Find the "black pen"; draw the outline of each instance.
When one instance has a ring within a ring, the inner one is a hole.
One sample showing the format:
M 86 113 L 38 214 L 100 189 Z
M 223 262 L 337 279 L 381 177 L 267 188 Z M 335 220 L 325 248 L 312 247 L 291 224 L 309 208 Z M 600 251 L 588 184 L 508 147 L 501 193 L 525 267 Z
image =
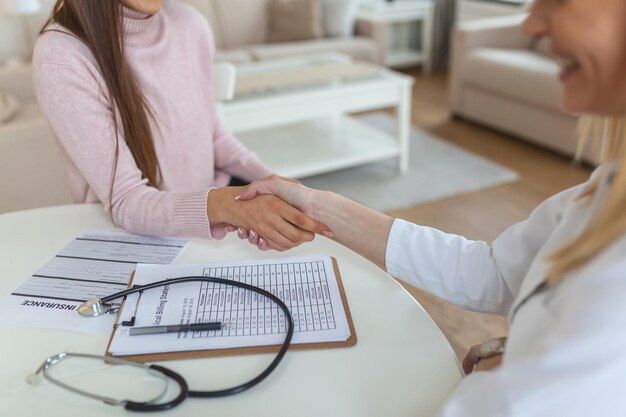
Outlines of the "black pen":
M 219 330 L 223 327 L 221 322 L 209 322 L 205 323 L 197 323 L 189 324 L 169 325 L 138 327 L 129 328 L 129 335 L 140 335 L 157 334 L 192 331 L 204 331 Z

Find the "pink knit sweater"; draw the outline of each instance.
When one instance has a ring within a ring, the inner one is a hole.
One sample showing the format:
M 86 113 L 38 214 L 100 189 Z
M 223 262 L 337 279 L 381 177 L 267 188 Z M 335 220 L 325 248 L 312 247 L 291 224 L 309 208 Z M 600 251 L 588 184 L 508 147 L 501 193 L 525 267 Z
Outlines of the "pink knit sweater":
M 115 145 L 111 104 L 106 86 L 93 56 L 82 42 L 70 34 L 49 31 L 38 38 L 34 54 L 34 84 L 38 100 L 59 142 L 69 179 L 74 200 L 78 203 L 102 202 L 116 224 L 129 232 L 152 235 L 207 237 L 219 239 L 225 235 L 225 224 L 210 224 L 207 215 L 207 200 L 210 189 L 227 185 L 232 175 L 247 180 L 255 180 L 273 172 L 244 147 L 224 127 L 217 118 L 212 89 L 213 36 L 206 20 L 189 6 L 166 1 L 159 13 L 149 16 L 124 8 L 124 25 L 126 56 L 141 90 L 154 112 L 156 121 L 150 121 L 157 155 L 160 166 L 161 182 L 158 189 L 148 186 L 124 141 L 123 132 L 119 132 L 120 150 L 112 198 L 110 192 Z M 64 30 L 58 24 L 55 29 Z

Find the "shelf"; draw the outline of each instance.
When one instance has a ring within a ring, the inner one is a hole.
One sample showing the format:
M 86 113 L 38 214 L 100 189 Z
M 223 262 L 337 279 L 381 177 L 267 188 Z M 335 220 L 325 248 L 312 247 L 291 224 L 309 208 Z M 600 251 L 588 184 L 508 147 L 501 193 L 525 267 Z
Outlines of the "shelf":
M 397 51 L 390 51 L 386 58 L 386 64 L 389 66 L 394 67 L 413 66 L 411 65 L 422 64 L 424 61 L 424 54 L 418 51 L 410 50 L 399 50 Z
M 360 18 L 372 21 L 396 21 L 411 20 L 418 16 L 422 16 L 425 12 L 430 13 L 435 5 L 433 1 L 425 0 L 420 0 L 406 1 L 402 1 L 367 3 L 361 4 L 359 12 L 357 16 Z
M 352 117 L 344 116 L 304 122 L 239 134 L 238 138 L 246 146 L 257 154 L 260 159 L 281 175 L 294 178 L 301 178 L 364 164 L 393 157 L 397 157 L 400 153 L 397 139 L 384 131 L 369 126 Z
M 488 17 L 512 15 L 523 13 L 525 9 L 524 3 L 519 3 L 512 1 L 472 0 L 457 0 L 457 21 L 464 21 Z

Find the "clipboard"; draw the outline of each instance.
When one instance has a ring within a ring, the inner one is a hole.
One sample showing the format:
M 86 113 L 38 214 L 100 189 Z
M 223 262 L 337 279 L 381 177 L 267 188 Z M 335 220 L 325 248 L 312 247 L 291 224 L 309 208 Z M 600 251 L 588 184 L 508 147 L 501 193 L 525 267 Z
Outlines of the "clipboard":
M 115 357 L 121 358 L 138 362 L 156 362 L 174 360 L 196 359 L 201 358 L 227 356 L 244 355 L 268 353 L 275 353 L 280 349 L 280 345 L 265 345 L 267 346 L 229 348 L 196 350 L 129 355 L 120 355 Z M 336 258 L 331 257 L 332 264 L 350 332 L 350 337 L 344 341 L 291 344 L 288 350 L 304 350 L 319 349 L 342 348 L 354 346 L 357 342 L 357 337 L 342 280 Z M 109 350 L 116 330 L 116 326 L 114 326 L 106 349 L 105 356 L 113 357 L 114 355 Z M 115 324 L 119 323 L 121 313 L 124 307 L 125 299 L 117 314 Z M 129 282 L 129 288 L 131 287 L 134 277 L 134 271 Z

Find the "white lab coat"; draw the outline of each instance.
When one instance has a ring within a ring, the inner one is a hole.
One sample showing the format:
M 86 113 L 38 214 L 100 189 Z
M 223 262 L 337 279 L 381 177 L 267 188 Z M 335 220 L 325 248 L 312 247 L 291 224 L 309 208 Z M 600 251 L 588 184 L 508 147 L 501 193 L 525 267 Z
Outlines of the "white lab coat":
M 573 417 L 626 416 L 626 235 L 622 237 L 585 265 L 571 273 L 558 285 L 533 297 L 517 312 L 511 324 L 508 342 L 502 365 L 494 371 L 473 373 L 462 381 L 441 410 L 441 416 Z M 548 265 L 545 260 L 548 255 L 581 232 L 589 222 L 606 195 L 614 167 L 604 166 L 595 171 L 590 181 L 599 180 L 600 186 L 591 203 L 573 199 L 590 183 L 582 184 L 552 197 L 536 208 L 528 219 L 508 229 L 490 247 L 484 242 L 474 241 L 399 220 L 394 222 L 388 242 L 386 264 L 390 274 L 466 309 L 510 316 L 516 305 L 535 289 L 545 278 Z

